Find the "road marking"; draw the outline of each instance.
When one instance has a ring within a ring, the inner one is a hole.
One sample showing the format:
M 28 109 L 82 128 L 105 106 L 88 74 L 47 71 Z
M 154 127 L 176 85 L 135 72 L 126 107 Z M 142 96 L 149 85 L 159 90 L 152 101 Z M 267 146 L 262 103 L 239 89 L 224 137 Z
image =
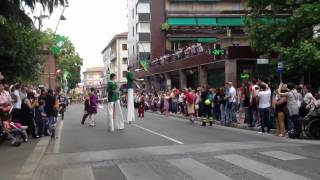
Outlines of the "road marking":
M 84 168 L 77 168 L 67 169 L 63 170 L 63 180 L 95 180 L 95 178 L 92 171 L 91 167 L 86 167 Z
M 118 165 L 118 166 L 126 178 L 128 180 L 161 180 L 163 179 L 150 168 L 150 167 L 143 163 L 122 163 Z
M 213 179 L 220 180 L 232 180 L 232 179 L 217 171 L 201 163 L 190 158 L 187 158 L 183 159 L 176 159 L 168 160 L 170 163 L 180 169 L 185 173 L 196 179 L 203 180 L 215 180 Z
M 269 179 L 276 180 L 282 179 L 299 180 L 311 180 L 307 178 L 290 172 L 279 168 L 274 167 L 270 165 L 259 162 L 239 155 L 233 154 L 229 154 L 231 155 L 226 155 L 216 156 L 214 157 L 220 159 L 237 166 L 241 168 L 245 169 Z
M 60 121 L 58 127 L 56 129 L 56 134 L 57 132 L 54 144 L 53 153 L 59 153 L 61 140 L 62 138 L 62 129 L 64 124 L 64 120 L 58 120 Z
M 181 145 L 185 144 L 184 143 L 180 141 L 175 139 L 162 134 L 156 132 L 149 129 L 143 127 L 136 124 L 132 124 L 132 126 L 134 126 L 138 128 L 142 129 L 153 134 L 157 135 L 169 140 Z
M 272 157 L 277 159 L 286 161 L 290 160 L 294 160 L 307 159 L 306 157 L 301 156 L 294 154 L 289 153 L 281 151 L 267 151 L 265 152 L 260 152 L 260 154 L 261 154 Z

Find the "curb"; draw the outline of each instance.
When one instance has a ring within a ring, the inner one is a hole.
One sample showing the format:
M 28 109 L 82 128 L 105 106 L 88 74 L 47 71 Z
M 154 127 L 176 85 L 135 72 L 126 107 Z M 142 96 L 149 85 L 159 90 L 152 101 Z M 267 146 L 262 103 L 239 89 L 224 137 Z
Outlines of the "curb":
M 260 132 L 262 130 L 258 127 L 250 127 L 246 125 L 243 124 L 233 123 L 229 126 L 223 124 L 219 121 L 213 120 L 213 124 L 221 126 L 234 128 L 247 130 L 252 131 Z M 169 116 L 189 121 L 190 120 L 185 117 L 181 115 L 174 114 L 170 114 Z M 159 112 L 148 111 L 150 110 L 146 111 L 147 112 L 160 115 L 163 115 Z M 275 134 L 276 130 L 277 129 L 271 129 L 270 132 L 271 134 Z M 196 118 L 197 123 L 202 121 L 198 118 Z
M 45 154 L 49 146 L 50 142 L 53 139 L 50 137 L 42 137 L 38 143 L 36 145 L 34 149 L 27 159 L 19 172 L 16 176 L 16 179 L 19 180 L 33 180 L 34 175 L 39 166 L 41 160 Z M 61 124 L 61 119 L 59 119 L 57 123 L 57 127 L 59 127 L 60 122 Z

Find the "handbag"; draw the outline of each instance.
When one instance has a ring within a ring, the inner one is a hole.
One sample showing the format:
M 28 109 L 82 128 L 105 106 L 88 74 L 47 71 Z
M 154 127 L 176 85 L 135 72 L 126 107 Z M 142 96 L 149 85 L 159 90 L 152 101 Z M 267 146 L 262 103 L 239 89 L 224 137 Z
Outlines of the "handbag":
M 199 105 L 197 103 L 195 106 L 196 111 L 197 110 L 199 109 Z

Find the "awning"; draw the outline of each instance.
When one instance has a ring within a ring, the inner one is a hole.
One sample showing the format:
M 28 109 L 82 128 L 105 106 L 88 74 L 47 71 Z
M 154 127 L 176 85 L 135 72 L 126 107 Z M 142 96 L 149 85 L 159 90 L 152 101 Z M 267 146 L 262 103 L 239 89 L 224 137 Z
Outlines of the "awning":
M 214 26 L 212 25 L 217 25 L 217 23 L 216 18 L 197 18 L 197 25 L 204 25 L 208 26 L 209 25 Z
M 168 18 L 168 19 L 167 23 L 171 26 L 180 26 L 178 25 L 183 26 L 183 25 L 188 26 L 197 25 L 197 23 L 196 18 Z
M 230 18 L 222 17 L 221 18 L 217 18 L 217 25 L 220 26 L 244 26 L 244 18 L 240 17 L 234 17 Z

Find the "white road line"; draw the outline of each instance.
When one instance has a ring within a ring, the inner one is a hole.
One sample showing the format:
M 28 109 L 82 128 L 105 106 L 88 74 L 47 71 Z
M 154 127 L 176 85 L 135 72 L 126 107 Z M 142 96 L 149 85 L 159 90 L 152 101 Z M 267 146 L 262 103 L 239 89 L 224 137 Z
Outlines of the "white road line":
M 232 179 L 217 171 L 201 163 L 190 158 L 186 158 L 184 159 L 176 159 L 168 160 L 170 163 L 180 169 L 185 173 L 196 179 L 203 180 L 232 180 Z
M 184 143 L 180 141 L 167 136 L 156 132 L 149 129 L 143 127 L 136 124 L 132 124 L 132 126 L 134 126 L 138 128 L 142 129 L 153 134 L 157 135 L 169 140 L 181 145 L 185 144 Z
M 95 180 L 95 178 L 92 171 L 91 167 L 86 167 L 84 168 L 77 168 L 67 169 L 63 170 L 63 180 Z
M 256 161 L 239 155 L 233 154 L 229 154 L 231 155 L 226 155 L 216 156 L 214 157 L 220 159 L 244 169 L 245 169 L 257 174 L 272 180 L 278 180 L 283 179 L 283 180 L 287 179 L 294 180 L 311 180 L 307 178 L 294 173 L 266 164 Z
M 162 180 L 162 178 L 151 169 L 147 164 L 141 163 L 137 162 L 139 163 L 122 163 L 118 165 L 122 173 L 123 173 L 127 180 Z
M 64 120 L 58 120 L 60 121 L 58 127 L 56 129 L 56 137 L 54 142 L 53 153 L 59 153 L 61 140 L 62 138 L 62 131 L 64 123 Z
M 267 151 L 263 152 L 260 152 L 260 154 L 262 154 L 266 156 L 272 157 L 280 160 L 286 161 L 290 160 L 294 160 L 307 159 L 306 157 L 301 156 L 294 154 L 289 153 L 281 151 Z

